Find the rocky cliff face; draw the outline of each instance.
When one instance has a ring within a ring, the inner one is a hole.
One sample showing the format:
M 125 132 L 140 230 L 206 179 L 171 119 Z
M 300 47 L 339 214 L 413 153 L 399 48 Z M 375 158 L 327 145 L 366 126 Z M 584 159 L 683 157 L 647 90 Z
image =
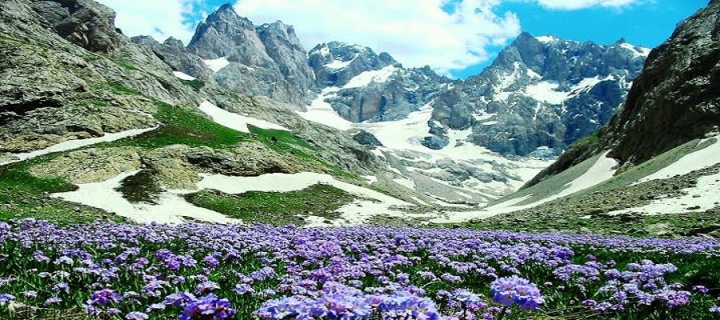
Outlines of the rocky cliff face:
M 230 4 L 225 4 L 198 25 L 196 32 L 186 50 L 206 60 L 226 59 L 229 63 L 220 67 L 213 76 L 218 85 L 243 93 L 266 96 L 282 101 L 302 105 L 314 83 L 311 70 L 306 61 L 306 54 L 292 28 L 279 22 L 255 27 L 248 19 L 238 16 Z
M 709 132 L 717 130 L 720 125 L 720 93 L 717 86 L 720 76 L 720 2 L 712 1 L 708 6 L 686 20 L 676 29 L 671 38 L 649 54 L 644 69 L 634 82 L 623 107 L 599 133 L 575 145 L 554 164 L 545 170 L 528 184 L 534 184 L 592 156 L 603 150 L 611 150 L 609 156 L 618 159 L 626 166 L 636 165 L 679 145 L 694 139 L 701 138 Z

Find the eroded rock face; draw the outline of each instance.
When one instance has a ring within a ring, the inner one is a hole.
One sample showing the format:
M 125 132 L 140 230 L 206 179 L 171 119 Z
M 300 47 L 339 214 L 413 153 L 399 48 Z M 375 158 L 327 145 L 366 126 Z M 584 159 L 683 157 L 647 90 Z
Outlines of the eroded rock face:
M 371 149 L 375 149 L 383 146 L 382 142 L 377 139 L 373 134 L 365 130 L 361 130 L 353 135 L 353 140 Z
M 200 57 L 189 53 L 186 49 L 182 41 L 171 37 L 160 43 L 151 37 L 147 36 L 138 36 L 131 39 L 134 43 L 143 45 L 147 47 L 164 62 L 168 64 L 173 70 L 182 72 L 201 80 L 208 81 L 212 80 L 213 71 L 207 67 Z
M 278 153 L 258 142 L 251 142 L 241 144 L 232 149 L 226 150 L 217 150 L 207 147 L 191 147 L 184 145 L 173 145 L 149 151 L 142 154 L 142 162 L 153 175 L 161 186 L 169 188 L 191 190 L 196 189 L 196 185 L 200 180 L 199 173 L 221 174 L 231 176 L 257 176 L 269 173 L 296 173 L 304 171 L 316 171 L 320 169 L 311 165 L 298 163 L 290 156 Z
M 602 136 L 604 144 L 613 150 L 610 155 L 624 162 L 639 163 L 690 140 L 703 137 L 707 133 L 720 125 L 720 90 L 717 85 L 720 81 L 720 29 L 717 24 L 720 19 L 720 3 L 712 2 L 709 6 L 688 19 L 675 31 L 670 39 L 652 52 L 641 75 L 637 78 L 622 109 L 603 131 Z
M 114 24 L 115 14 L 113 10 L 94 1 L 88 0 L 58 0 L 54 1 L 33 1 L 32 6 L 33 10 L 42 18 L 42 22 L 55 30 L 58 35 L 75 44 L 88 50 L 95 52 L 109 53 L 115 50 L 125 39 L 121 35 L 120 30 L 115 28 Z

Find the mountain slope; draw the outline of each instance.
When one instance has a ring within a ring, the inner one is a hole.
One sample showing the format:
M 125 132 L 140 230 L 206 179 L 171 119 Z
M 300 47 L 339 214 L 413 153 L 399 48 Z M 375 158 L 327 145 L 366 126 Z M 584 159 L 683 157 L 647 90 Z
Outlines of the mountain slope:
M 453 221 L 466 221 L 473 218 L 495 216 L 484 221 L 474 220 L 474 226 L 495 227 L 521 226 L 527 230 L 555 230 L 607 232 L 640 235 L 689 235 L 720 236 L 720 199 L 717 192 L 720 179 L 720 121 L 719 92 L 715 87 L 718 59 L 718 30 L 715 26 L 720 19 L 720 2 L 714 1 L 678 26 L 670 39 L 651 52 L 642 73 L 637 78 L 623 107 L 600 132 L 577 142 L 550 167 L 537 176 L 518 192 L 498 201 L 484 210 L 455 216 Z
M 373 155 L 350 137 L 330 128 L 314 125 L 297 116 L 291 105 L 261 97 L 247 97 L 205 81 L 181 79 L 176 69 L 183 65 L 196 65 L 195 56 L 183 50 L 175 57 L 161 57 L 160 51 L 179 44 L 171 40 L 155 51 L 148 47 L 146 39 L 138 38 L 133 42 L 114 27 L 112 10 L 92 1 L 34 1 L 19 0 L 0 2 L 0 51 L 3 55 L 0 65 L 0 152 L 0 199 L 5 205 L 0 208 L 0 219 L 30 217 L 60 221 L 84 221 L 107 217 L 115 219 L 170 221 L 199 220 L 230 221 L 228 216 L 192 205 L 183 198 L 183 194 L 211 186 L 202 182 L 213 177 L 232 179 L 273 173 L 291 175 L 310 172 L 320 176 L 316 183 L 332 181 L 351 191 L 353 203 L 341 204 L 353 221 L 364 221 L 368 216 L 354 217 L 357 194 L 388 200 L 374 206 L 388 205 L 389 197 L 372 190 L 359 175 L 382 171 L 382 165 Z M 297 219 L 314 218 L 311 201 Z M 273 35 L 267 35 L 266 42 L 280 41 Z
M 628 166 L 637 165 L 653 157 L 691 140 L 704 137 L 708 132 L 716 131 L 720 123 L 719 92 L 714 84 L 720 75 L 718 67 L 720 44 L 717 40 L 719 30 L 715 26 L 720 8 L 717 2 L 713 1 L 709 6 L 689 18 L 677 28 L 670 39 L 652 51 L 643 71 L 634 84 L 621 110 L 599 133 L 596 137 L 574 146 L 554 164 L 528 184 L 532 185 L 550 175 L 555 174 L 603 150 L 612 149 L 610 156 L 620 160 L 623 165 Z

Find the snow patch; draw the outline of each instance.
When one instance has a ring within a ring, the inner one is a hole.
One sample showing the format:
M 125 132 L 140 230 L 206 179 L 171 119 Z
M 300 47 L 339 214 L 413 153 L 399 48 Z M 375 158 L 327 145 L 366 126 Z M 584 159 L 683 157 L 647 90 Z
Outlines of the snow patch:
M 394 181 L 394 182 L 407 188 L 415 190 L 416 188 L 416 186 L 413 180 L 402 178 L 397 178 L 392 180 Z
M 339 223 L 346 225 L 362 224 L 370 218 L 379 214 L 388 214 L 402 216 L 404 212 L 392 208 L 396 206 L 416 206 L 414 204 L 403 201 L 373 190 L 339 181 L 329 175 L 308 172 L 293 174 L 268 174 L 255 177 L 236 177 L 214 174 L 203 174 L 202 179 L 197 185 L 200 190 L 212 189 L 231 194 L 239 194 L 251 191 L 268 192 L 286 192 L 302 190 L 316 184 L 327 184 L 362 198 L 337 210 L 342 214 Z M 187 217 L 203 221 L 225 223 L 241 222 L 240 220 L 228 218 L 219 213 L 192 205 L 184 200 L 183 195 L 199 190 L 168 190 L 161 195 L 157 205 L 140 203 L 134 204 L 127 201 L 116 189 L 122 180 L 140 171 L 125 172 L 104 182 L 81 184 L 77 191 L 53 194 L 54 197 L 99 208 L 140 223 L 158 222 L 163 223 L 181 223 Z
M 542 81 L 536 84 L 530 85 L 526 88 L 525 94 L 536 100 L 545 102 L 553 104 L 561 104 L 568 99 L 569 93 L 565 92 L 555 91 L 559 86 L 556 82 Z
M 543 43 L 547 44 L 559 41 L 559 39 L 551 35 L 544 35 L 546 36 L 541 36 L 535 37 L 537 40 Z
M 354 58 L 348 61 L 333 60 L 333 61 L 327 64 L 325 64 L 325 67 L 331 69 L 342 69 L 346 67 L 351 64 L 354 60 Z
M 183 223 L 186 217 L 209 222 L 229 223 L 240 222 L 240 220 L 230 219 L 219 213 L 192 205 L 184 200 L 181 195 L 173 192 L 166 192 L 160 198 L 157 205 L 146 204 L 142 203 L 136 204 L 131 203 L 124 198 L 120 192 L 114 189 L 120 186 L 121 181 L 139 172 L 138 170 L 121 174 L 111 179 L 102 182 L 83 184 L 78 185 L 79 189 L 71 192 L 52 194 L 53 197 L 102 209 L 139 223 L 157 222 L 162 223 Z
M 703 169 L 720 163 L 720 139 L 715 138 L 716 140 L 713 144 L 702 149 L 691 153 L 684 156 L 677 161 L 666 167 L 650 175 L 639 180 L 636 184 L 653 180 L 664 179 L 678 175 L 684 175 L 696 170 Z M 705 142 L 712 138 L 701 140 L 698 145 Z
M 631 45 L 633 44 L 625 43 L 621 43 L 620 46 L 621 47 L 632 52 L 635 56 L 646 57 L 648 56 L 651 50 L 652 49 L 636 46 Z
M 366 180 L 367 180 L 369 184 L 372 184 L 378 182 L 378 178 L 375 176 L 361 176 Z
M 325 88 L 317 98 L 313 100 L 309 106 L 307 106 L 305 112 L 297 111 L 298 114 L 303 118 L 307 120 L 329 126 L 339 130 L 348 130 L 353 128 L 353 123 L 343 118 L 332 108 L 331 104 L 325 101 L 326 99 L 334 97 L 337 94 L 338 88 Z
M 688 194 L 673 198 L 665 198 L 653 200 L 650 204 L 644 206 L 613 211 L 607 213 L 613 215 L 633 212 L 646 214 L 649 215 L 675 213 L 702 212 L 717 207 L 720 202 L 720 173 L 704 176 L 699 178 L 696 186 L 682 190 Z
M 183 80 L 187 80 L 189 81 L 196 80 L 196 78 L 182 72 L 178 71 L 173 71 L 173 74 L 174 76 Z
M 218 107 L 208 101 L 205 101 L 200 104 L 199 109 L 203 112 L 211 117 L 213 121 L 221 125 L 241 132 L 250 133 L 247 124 L 252 125 L 260 128 L 267 129 L 290 131 L 290 130 L 280 125 L 263 120 L 233 113 Z
M 206 65 L 209 68 L 215 72 L 217 72 L 229 65 L 229 62 L 226 57 L 222 57 L 220 58 L 207 60 L 203 60 L 203 61 Z
M 342 88 L 345 89 L 361 87 L 364 87 L 372 83 L 382 83 L 387 81 L 394 74 L 397 69 L 395 66 L 391 65 L 378 70 L 365 71 L 354 77 Z
M 16 159 L 0 162 L 0 165 L 22 161 L 34 158 L 43 155 L 58 152 L 68 151 L 92 145 L 106 142 L 110 142 L 130 137 L 139 135 L 146 132 L 157 129 L 159 127 L 155 127 L 140 129 L 135 129 L 114 133 L 107 133 L 101 137 L 82 139 L 70 140 L 62 142 L 44 149 L 23 153 L 13 153 L 7 154 L 14 157 Z

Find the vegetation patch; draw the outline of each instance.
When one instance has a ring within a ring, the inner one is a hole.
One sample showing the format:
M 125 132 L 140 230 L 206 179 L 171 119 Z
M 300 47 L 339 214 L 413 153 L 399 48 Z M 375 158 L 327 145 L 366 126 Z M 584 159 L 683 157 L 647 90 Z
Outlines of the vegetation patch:
M 186 195 L 184 199 L 195 205 L 222 213 L 228 216 L 241 219 L 246 223 L 267 223 L 275 225 L 285 225 L 290 224 L 303 225 L 306 216 L 318 216 L 330 220 L 340 217 L 335 211 L 355 199 L 353 195 L 332 186 L 324 184 L 317 184 L 301 190 L 288 192 L 259 192 L 253 191 L 235 195 L 229 195 L 212 189 Z
M 183 84 L 192 88 L 195 92 L 199 92 L 205 85 L 205 82 L 201 80 L 196 79 L 192 80 L 179 79 Z
M 140 203 L 157 204 L 159 196 L 164 190 L 159 186 L 157 184 L 150 170 L 141 170 L 136 174 L 128 177 L 121 181 L 120 185 L 115 189 L 122 193 L 125 199 L 132 203 Z
M 230 147 L 251 138 L 249 135 L 220 125 L 194 111 L 177 107 L 160 102 L 156 102 L 157 110 L 155 118 L 163 123 L 158 129 L 130 138 L 107 144 L 105 146 L 139 146 L 148 149 L 158 148 L 174 144 L 184 144 L 192 147 L 205 146 L 216 148 Z
M 134 95 L 136 96 L 143 95 L 135 89 L 129 88 L 119 83 L 113 82 L 111 82 L 107 84 L 108 88 L 113 92 L 117 94 L 128 95 Z
M 720 242 L 692 237 L 675 240 L 613 236 L 521 233 L 460 230 L 376 227 L 315 229 L 261 225 L 249 226 L 189 223 L 170 225 L 133 225 L 100 223 L 59 226 L 42 221 L 24 221 L 0 225 L 4 233 L 11 234 L 0 243 L 0 274 L 6 275 L 1 296 L 0 319 L 41 319 L 77 317 L 91 319 L 342 319 L 520 319 L 717 320 L 720 273 Z M 97 261 L 98 266 L 84 266 L 84 261 Z

